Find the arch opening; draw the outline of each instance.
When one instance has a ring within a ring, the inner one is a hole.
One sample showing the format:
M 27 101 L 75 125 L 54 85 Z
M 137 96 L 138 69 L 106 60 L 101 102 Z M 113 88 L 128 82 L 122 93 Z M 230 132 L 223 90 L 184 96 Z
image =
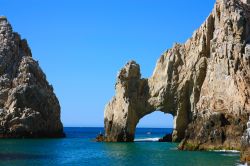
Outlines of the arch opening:
M 172 137 L 174 121 L 174 117 L 172 114 L 161 112 L 163 111 L 157 110 L 156 110 L 140 118 L 136 126 L 135 133 L 135 137 L 134 141 L 137 142 L 137 141 L 142 142 L 153 142 L 157 141 L 166 142 L 172 142 Z

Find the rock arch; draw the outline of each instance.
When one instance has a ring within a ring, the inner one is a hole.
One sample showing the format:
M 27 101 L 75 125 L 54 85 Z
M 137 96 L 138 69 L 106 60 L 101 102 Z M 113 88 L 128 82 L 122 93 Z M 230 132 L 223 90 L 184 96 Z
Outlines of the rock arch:
M 183 140 L 179 146 L 180 149 L 196 150 L 217 149 L 240 149 L 240 141 L 244 131 L 245 131 L 250 111 L 250 25 L 250 6 L 248 0 L 216 0 L 215 7 L 204 23 L 194 32 L 192 37 L 183 44 L 176 44 L 159 58 L 152 76 L 147 79 L 141 78 L 139 65 L 132 61 L 126 64 L 124 68 L 119 72 L 116 85 L 116 94 L 105 108 L 105 131 L 106 141 L 133 141 L 134 137 L 134 129 L 140 118 L 156 110 L 172 114 L 175 118 L 174 123 L 175 130 L 172 136 L 174 141 Z
M 174 118 L 174 124 L 173 141 L 180 141 L 184 136 L 185 130 L 189 121 L 189 106 L 191 105 L 186 102 L 185 97 L 186 96 L 181 93 L 178 95 L 183 97 L 181 104 L 173 97 L 177 95 L 174 91 L 167 91 L 171 93 L 166 93 L 167 88 L 175 89 L 175 87 L 169 87 L 168 84 L 161 85 L 161 87 L 157 87 L 160 85 L 151 84 L 156 80 L 150 80 L 155 79 L 153 75 L 152 79 L 141 79 L 140 68 L 138 64 L 133 61 L 129 61 L 125 66 L 119 73 L 117 78 L 116 89 L 116 94 L 114 98 L 109 102 L 105 109 L 105 131 L 106 141 L 117 142 L 130 142 L 134 140 L 134 136 L 136 127 L 141 118 L 157 110 L 162 112 L 171 114 Z M 159 79 L 157 74 L 157 79 Z

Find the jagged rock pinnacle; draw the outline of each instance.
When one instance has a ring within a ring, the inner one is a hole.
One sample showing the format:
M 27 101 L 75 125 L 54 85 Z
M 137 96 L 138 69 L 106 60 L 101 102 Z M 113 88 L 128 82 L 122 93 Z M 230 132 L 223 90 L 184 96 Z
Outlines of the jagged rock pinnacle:
M 12 31 L 12 28 L 6 17 L 2 16 L 0 18 L 0 138 L 7 138 L 12 137 L 16 138 L 31 137 L 60 137 L 64 136 L 62 124 L 60 118 L 60 105 L 54 93 L 51 85 L 47 82 L 46 77 L 39 66 L 38 62 L 33 61 L 31 51 L 25 39 L 21 39 L 20 35 Z

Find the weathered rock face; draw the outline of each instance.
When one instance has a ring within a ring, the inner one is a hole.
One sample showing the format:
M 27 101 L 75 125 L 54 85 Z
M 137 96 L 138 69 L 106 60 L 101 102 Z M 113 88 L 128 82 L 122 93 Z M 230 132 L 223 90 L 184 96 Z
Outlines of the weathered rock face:
M 249 121 L 247 123 L 247 128 L 245 132 L 242 137 L 241 142 L 241 161 L 243 162 L 247 162 L 247 164 L 250 164 L 250 118 L 249 116 Z
M 148 79 L 141 79 L 139 65 L 132 61 L 127 64 L 119 73 L 116 85 L 116 95 L 105 108 L 105 131 L 106 141 L 133 141 L 135 129 L 136 125 L 142 117 L 156 110 L 174 115 L 174 124 L 173 141 L 182 141 L 179 148 L 184 149 L 236 149 L 240 149 L 240 140 L 246 128 L 246 124 L 250 110 L 250 8 L 247 1 L 231 0 L 217 0 L 213 11 L 201 26 L 185 44 L 175 44 L 173 48 L 165 52 L 158 61 L 152 76 Z
M 207 27 L 213 25 L 211 39 L 206 46 L 209 46 L 206 53 L 207 65 L 205 74 L 205 78 L 200 89 L 198 88 L 199 93 L 197 96 L 197 100 L 195 100 L 193 110 L 191 108 L 192 116 L 192 120 L 187 129 L 185 138 L 182 145 L 180 147 L 184 149 L 213 149 L 217 148 L 236 149 L 240 149 L 240 140 L 243 132 L 244 132 L 250 109 L 250 54 L 249 50 L 250 46 L 250 34 L 249 7 L 247 4 L 237 0 L 217 0 L 214 11 L 212 13 L 209 17 L 212 22 L 207 22 Z M 203 32 L 207 33 L 206 29 L 200 28 Z M 209 35 L 201 35 L 206 39 L 207 39 Z M 198 31 L 198 34 L 203 34 Z
M 112 100 L 106 107 L 105 116 L 105 132 L 107 141 L 125 141 L 129 142 L 134 140 L 135 127 L 141 117 L 150 112 L 150 107 L 147 102 L 148 97 L 149 99 L 148 90 L 148 81 L 145 79 L 140 79 L 141 75 L 139 65 L 132 61 L 127 63 L 125 67 L 119 72 L 116 85 L 116 96 Z
M 12 137 L 16 138 L 21 137 L 60 137 L 64 136 L 62 124 L 60 120 L 60 106 L 58 100 L 53 92 L 53 88 L 47 83 L 45 74 L 42 71 L 37 62 L 32 59 L 32 56 L 26 40 L 22 40 L 18 34 L 13 32 L 11 26 L 5 17 L 0 17 L 0 137 L 3 138 Z

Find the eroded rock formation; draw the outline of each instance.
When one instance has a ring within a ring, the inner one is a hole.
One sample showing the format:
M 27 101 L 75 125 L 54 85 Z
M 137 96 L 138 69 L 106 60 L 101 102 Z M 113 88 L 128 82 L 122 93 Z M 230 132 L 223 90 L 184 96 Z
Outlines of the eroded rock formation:
M 246 124 L 250 110 L 250 54 L 249 50 L 250 46 L 250 36 L 249 5 L 238 0 L 217 0 L 215 7 L 212 13 L 209 17 L 207 23 L 207 27 L 213 25 L 211 38 L 209 41 L 206 57 L 207 61 L 207 66 L 205 74 L 205 78 L 200 89 L 199 94 L 192 110 L 192 119 L 186 131 L 185 138 L 179 148 L 186 149 L 240 149 L 240 139 L 246 127 Z M 201 30 L 206 33 L 202 27 L 197 32 Z M 203 38 L 207 39 L 206 35 L 203 35 Z M 209 23 L 209 19 L 213 22 Z
M 11 26 L 5 17 L 0 17 L 0 138 L 7 138 L 12 137 L 17 138 L 22 137 L 60 137 L 64 136 L 62 124 L 60 120 L 60 105 L 54 93 L 51 85 L 46 81 L 46 77 L 39 66 L 37 61 L 33 61 L 31 52 L 25 39 L 21 39 L 20 35 L 12 31 L 12 27 Z
M 213 149 L 240 149 L 240 140 L 246 128 L 246 124 L 250 110 L 250 11 L 249 2 L 245 0 L 217 0 L 214 9 L 207 19 L 186 43 L 182 44 L 175 44 L 174 47 L 168 50 L 159 58 L 152 76 L 147 79 L 142 79 L 140 73 L 140 66 L 133 61 L 127 63 L 125 67 L 119 72 L 116 85 L 116 94 L 113 99 L 109 102 L 105 109 L 105 133 L 106 141 L 133 141 L 136 125 L 142 117 L 156 110 L 174 115 L 174 124 L 173 141 L 182 141 L 180 145 L 180 149 L 198 150 Z
M 242 162 L 246 162 L 249 166 L 250 162 L 250 118 L 249 116 L 249 121 L 247 123 L 247 128 L 242 137 L 241 142 L 241 160 Z

